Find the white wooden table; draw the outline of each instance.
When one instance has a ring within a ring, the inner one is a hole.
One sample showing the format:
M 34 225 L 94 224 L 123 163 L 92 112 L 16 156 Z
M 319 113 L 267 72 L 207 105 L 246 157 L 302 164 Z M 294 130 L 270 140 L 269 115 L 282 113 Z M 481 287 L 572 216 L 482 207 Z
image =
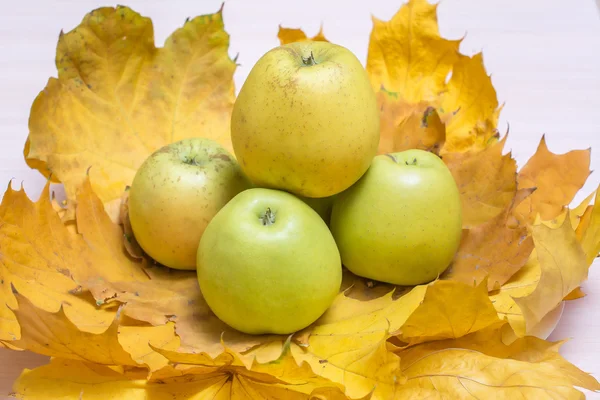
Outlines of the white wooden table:
M 593 147 L 591 170 L 600 170 L 600 13 L 595 0 L 532 0 L 526 1 L 508 0 L 445 0 L 438 8 L 442 34 L 449 38 L 465 37 L 461 51 L 470 54 L 483 50 L 486 67 L 492 76 L 500 102 L 506 103 L 501 116 L 500 130 L 510 123 L 510 134 L 507 145 L 521 166 L 535 150 L 541 135 L 545 133 L 550 149 L 556 152 Z M 22 150 L 28 132 L 27 123 L 31 103 L 51 75 L 55 76 L 54 58 L 56 42 L 61 29 L 68 31 L 79 23 L 84 14 L 97 7 L 115 4 L 94 0 L 21 0 L 3 4 L 0 16 L 0 185 L 5 186 L 12 177 L 17 185 L 22 181 L 31 198 L 37 199 L 45 180 L 35 171 L 30 170 L 23 161 Z M 276 45 L 277 24 L 290 27 L 303 27 L 310 34 L 317 33 L 321 21 L 329 38 L 353 50 L 364 63 L 371 24 L 371 15 L 387 20 L 397 11 L 400 2 L 388 0 L 350 0 L 256 1 L 228 0 L 224 13 L 226 29 L 231 35 L 230 55 L 239 54 L 240 66 L 235 74 L 236 88 L 240 87 L 253 63 L 268 49 Z M 583 287 L 588 296 L 568 305 L 551 339 L 571 338 L 563 347 L 562 354 L 581 368 L 600 378 L 600 265 L 597 261 Z M 132 0 L 124 4 L 153 19 L 157 44 L 161 45 L 168 34 L 181 25 L 186 17 L 217 11 L 222 0 L 186 1 Z M 0 397 L 10 391 L 12 383 L 23 368 L 36 366 L 46 362 L 46 358 L 34 354 L 0 351 Z M 598 186 L 600 178 L 595 172 L 575 201 L 579 201 Z M 600 398 L 588 392 L 588 398 Z

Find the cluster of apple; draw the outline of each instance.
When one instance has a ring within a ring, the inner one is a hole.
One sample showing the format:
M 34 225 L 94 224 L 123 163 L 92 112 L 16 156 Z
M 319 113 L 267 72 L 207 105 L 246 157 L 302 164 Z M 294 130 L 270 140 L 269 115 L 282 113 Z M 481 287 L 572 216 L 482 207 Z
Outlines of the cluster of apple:
M 296 332 L 312 323 L 329 308 L 340 289 L 343 265 L 358 276 L 399 285 L 417 285 L 433 280 L 448 267 L 457 249 L 461 238 L 461 204 L 455 180 L 437 155 L 417 149 L 377 156 L 379 141 L 379 110 L 368 76 L 357 57 L 342 46 L 321 42 L 297 42 L 270 50 L 254 65 L 235 102 L 231 122 L 231 136 L 235 157 L 214 141 L 196 137 L 173 143 L 152 154 L 137 171 L 130 190 L 129 213 L 133 232 L 140 246 L 156 261 L 171 268 L 196 270 L 200 288 L 209 307 L 220 319 L 235 329 L 251 334 Z

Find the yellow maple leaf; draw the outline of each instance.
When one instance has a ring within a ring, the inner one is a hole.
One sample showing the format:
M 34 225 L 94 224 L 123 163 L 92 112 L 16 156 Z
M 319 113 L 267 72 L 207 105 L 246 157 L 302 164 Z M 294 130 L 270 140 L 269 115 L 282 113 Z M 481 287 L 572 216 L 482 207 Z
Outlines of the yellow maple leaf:
M 430 4 L 425 0 L 410 0 L 407 4 L 403 5 L 388 23 L 373 17 L 373 27 L 370 37 L 366 67 L 371 79 L 373 88 L 377 91 L 382 87 L 389 91 L 398 93 L 406 102 L 417 103 L 424 101 L 434 101 L 446 88 L 445 81 L 458 57 L 458 52 L 460 41 L 443 39 L 440 35 L 437 20 L 437 5 Z
M 55 313 L 50 313 L 38 308 L 29 300 L 18 293 L 15 293 L 18 305 L 14 312 L 20 325 L 23 327 L 20 339 L 12 342 L 12 345 L 44 355 L 92 362 L 109 365 L 138 365 L 119 343 L 117 333 L 120 328 L 121 313 L 117 312 L 114 319 L 108 327 L 106 331 L 98 334 L 79 330 L 69 319 L 61 309 Z
M 311 326 L 290 336 L 241 334 L 217 319 L 203 299 L 194 271 L 176 271 L 153 265 L 128 240 L 126 188 L 137 167 L 150 152 L 171 141 L 190 136 L 212 137 L 229 148 L 229 117 L 234 98 L 232 75 L 236 65 L 227 55 L 228 39 L 220 12 L 191 19 L 159 48 L 154 47 L 151 21 L 125 7 L 99 9 L 88 14 L 76 29 L 60 37 L 57 52 L 58 79 L 52 79 L 33 104 L 25 153 L 29 165 L 64 183 L 73 206 L 66 211 L 49 199 L 48 187 L 39 202 L 29 202 L 24 193 L 9 189 L 0 208 L 0 345 L 15 349 L 26 349 L 55 357 L 48 366 L 25 372 L 15 384 L 16 397 L 26 399 L 83 398 L 98 399 L 288 398 L 293 399 L 505 397 L 581 397 L 575 386 L 598 390 L 598 382 L 560 357 L 557 344 L 526 336 L 560 301 L 581 296 L 579 287 L 600 247 L 600 206 L 590 206 L 591 196 L 571 211 L 566 208 L 589 174 L 589 152 L 581 151 L 558 156 L 549 152 L 543 139 L 537 152 L 516 177 L 516 165 L 510 154 L 503 155 L 504 143 L 496 129 L 500 108 L 481 53 L 470 57 L 458 53 L 459 41 L 440 37 L 436 6 L 424 0 L 409 0 L 388 23 L 374 18 L 366 65 L 381 108 L 381 153 L 418 147 L 440 154 L 460 187 L 466 231 L 453 266 L 441 280 L 406 288 L 363 280 L 345 271 L 343 287 L 328 311 Z M 301 30 L 279 27 L 279 41 L 326 40 L 322 31 L 310 39 Z M 121 219 L 110 218 L 105 210 L 121 209 Z
M 510 154 L 503 155 L 502 153 L 507 136 L 482 151 L 471 151 L 463 153 L 449 153 L 444 155 L 443 159 L 453 175 L 461 195 L 464 228 L 470 228 L 489 221 L 501 214 L 513 201 L 516 191 L 516 163 Z
M 405 348 L 397 348 L 396 352 L 402 360 L 402 371 L 407 382 L 400 387 L 395 397 L 405 399 L 437 398 L 441 399 L 468 398 L 490 398 L 581 399 L 583 394 L 575 388 L 582 387 L 592 390 L 600 390 L 600 385 L 596 379 L 575 367 L 562 358 L 558 352 L 559 344 L 552 343 L 533 337 L 520 338 L 508 345 L 503 342 L 500 326 L 479 331 L 457 339 L 428 342 Z
M 523 224 L 511 225 L 511 219 L 514 208 L 525 198 L 531 194 L 534 190 L 522 189 L 517 193 L 512 202 L 502 213 L 487 222 L 464 231 L 460 246 L 452 264 L 444 274 L 444 278 L 469 283 L 474 282 L 478 283 L 487 280 L 489 290 L 499 289 L 506 282 L 520 269 L 525 265 L 534 247 L 534 242 L 528 231 L 527 226 Z
M 461 55 L 453 66 L 452 73 L 445 92 L 442 96 L 440 110 L 447 125 L 447 138 L 444 152 L 458 152 L 470 149 L 482 149 L 493 143 L 498 136 L 496 129 L 500 111 L 498 104 L 496 92 L 489 76 L 485 71 L 482 54 L 479 53 L 471 57 Z
M 162 48 L 155 48 L 151 21 L 126 7 L 95 9 L 73 30 L 60 36 L 55 59 L 59 78 L 51 78 L 32 106 L 29 122 L 29 135 L 24 154 L 29 165 L 63 183 L 69 200 L 74 200 L 77 188 L 85 178 L 88 167 L 96 193 L 104 203 L 119 198 L 146 157 L 164 145 L 188 137 L 205 137 L 214 139 L 231 151 L 229 126 L 234 97 L 233 75 L 236 64 L 227 56 L 229 37 L 223 29 L 222 11 L 189 20 L 169 37 Z
M 279 25 L 278 35 L 277 35 L 281 45 L 300 41 L 304 41 L 308 40 L 315 41 L 321 41 L 328 42 L 324 35 L 323 28 L 321 25 L 318 33 L 314 36 L 310 38 L 306 35 L 302 29 L 292 28 L 286 28 Z
M 600 386 L 596 379 L 580 370 L 562 358 L 558 352 L 560 343 L 553 343 L 531 336 L 516 339 L 507 344 L 505 338 L 506 321 L 500 321 L 487 294 L 487 286 L 484 282 L 475 288 L 454 282 L 442 282 L 430 286 L 423 303 L 406 322 L 401 334 L 390 343 L 389 348 L 400 356 L 404 383 L 397 388 L 396 397 L 413 399 L 430 398 L 513 398 L 522 396 L 540 399 L 549 392 L 563 395 L 567 398 L 579 398 L 580 394 L 573 386 L 584 387 L 591 390 L 598 390 Z M 408 329 L 408 338 L 402 339 Z M 459 297 L 454 303 L 448 300 Z
M 201 294 L 195 271 L 177 271 L 167 270 L 163 267 L 148 268 L 151 279 L 141 282 L 113 282 L 101 280 L 96 280 L 87 284 L 96 299 L 100 302 L 107 304 L 123 304 L 123 313 L 129 317 L 138 320 L 147 322 L 155 326 L 163 325 L 170 321 L 176 322 L 176 333 L 181 338 L 181 347 L 204 352 L 211 358 L 215 358 L 223 351 L 220 341 L 221 335 L 229 347 L 238 352 L 244 352 L 261 343 L 266 338 L 243 334 L 229 327 L 217 318 L 211 311 Z
M 397 98 L 397 105 L 405 109 L 400 113 L 392 111 L 395 115 L 388 117 L 382 115 L 382 126 L 386 126 L 385 120 L 391 118 L 397 127 L 403 125 L 402 119 L 420 119 L 423 109 L 430 107 L 436 109 L 445 125 L 445 139 L 441 153 L 484 149 L 497 138 L 496 127 L 500 111 L 495 90 L 485 70 L 481 53 L 471 57 L 459 54 L 460 40 L 448 40 L 440 36 L 437 19 L 437 4 L 431 4 L 424 0 L 410 0 L 387 23 L 373 17 L 373 28 L 370 39 L 366 67 L 375 91 L 393 92 Z M 400 136 L 399 143 L 419 143 L 423 132 L 398 129 L 394 133 Z M 389 144 L 394 142 L 390 137 L 394 132 L 390 130 L 383 132 Z M 389 146 L 384 146 L 380 152 L 388 151 Z M 390 111 L 382 110 L 382 114 Z
M 538 224 L 531 229 L 535 248 L 525 265 L 505 284 L 497 291 L 490 294 L 492 301 L 500 316 L 508 320 L 517 336 L 523 336 L 533 328 L 544 316 L 558 305 L 565 297 L 579 286 L 587 277 L 588 267 L 583 250 L 571 226 L 570 218 L 566 218 L 561 226 L 555 229 L 543 224 Z
M 501 322 L 496 311 L 487 294 L 487 285 L 485 279 L 480 285 L 472 286 L 458 282 L 440 281 L 428 287 L 422 304 L 413 312 L 402 326 L 396 339 L 409 345 L 430 341 L 446 339 L 455 339 L 492 326 L 497 325 Z M 449 302 L 449 298 L 455 301 Z
M 308 329 L 296 340 L 296 344 L 292 346 L 292 353 L 297 361 L 306 361 L 317 374 L 334 381 L 344 383 L 347 395 L 351 397 L 362 397 L 374 391 L 374 399 L 390 398 L 402 380 L 399 368 L 399 360 L 395 355 L 388 352 L 386 344 L 391 332 L 398 330 L 410 315 L 419 305 L 426 291 L 426 286 L 417 286 L 396 299 L 393 291 L 368 301 L 356 299 L 343 294 L 337 297 L 332 306 L 316 324 Z M 366 290 L 358 281 L 355 290 Z
M 103 287 L 113 291 L 103 293 L 109 297 L 98 302 L 112 311 L 113 319 L 126 317 L 148 322 L 112 324 L 100 332 L 92 334 L 81 332 L 64 314 L 44 311 L 32 305 L 28 309 L 19 305 L 14 311 L 22 312 L 26 333 L 16 345 L 46 354 L 82 361 L 136 366 L 145 365 L 153 373 L 148 380 L 143 375 L 136 380 L 122 374 L 105 385 L 95 386 L 95 375 L 70 384 L 54 384 L 55 390 L 78 389 L 74 391 L 46 393 L 80 393 L 82 387 L 101 394 L 111 384 L 117 397 L 131 390 L 160 390 L 152 377 L 161 383 L 198 382 L 198 386 L 190 385 L 188 390 L 202 394 L 215 393 L 216 374 L 222 374 L 220 382 L 242 382 L 246 379 L 252 380 L 252 388 L 260 393 L 288 393 L 288 388 L 283 392 L 277 377 L 277 360 L 285 347 L 286 338 L 274 335 L 250 336 L 232 332 L 214 317 L 201 317 L 198 324 L 185 328 L 185 313 L 211 315 L 210 311 L 194 301 L 202 301 L 194 273 L 189 271 L 173 271 L 158 267 L 146 267 L 147 280 L 110 281 L 97 271 L 97 279 L 90 281 L 92 292 Z M 324 316 L 309 328 L 293 336 L 289 348 L 290 357 L 308 371 L 326 381 L 343 383 L 346 391 L 334 393 L 354 398 L 372 395 L 372 399 L 382 399 L 411 389 L 406 371 L 402 369 L 402 358 L 390 351 L 389 339 L 396 333 L 399 339 L 415 346 L 422 341 L 441 340 L 463 336 L 494 326 L 499 319 L 485 295 L 486 284 L 471 288 L 459 282 L 437 281 L 432 284 L 403 289 L 387 285 L 371 285 L 347 273 L 343 290 Z M 86 244 L 98 252 L 114 255 L 125 251 L 119 238 L 122 234 L 117 224 L 112 224 L 89 183 L 81 186 L 77 210 L 78 224 Z M 119 257 L 109 266 L 127 277 L 131 268 L 140 268 L 143 263 Z M 534 227 L 534 237 L 546 243 L 549 236 L 566 243 L 562 237 L 554 237 L 543 230 L 555 231 L 541 223 Z M 45 337 L 41 326 L 54 326 L 59 333 L 47 348 L 41 342 Z M 265 364 L 260 385 L 249 373 L 257 362 Z M 100 349 L 115 348 L 111 353 L 98 354 L 86 350 L 90 343 L 102 343 Z M 46 213 L 55 213 L 49 200 L 41 200 L 36 204 Z M 13 220 L 22 220 L 20 213 L 28 207 L 11 208 Z M 181 344 L 175 335 L 171 320 L 179 333 L 180 324 L 184 326 Z M 40 378 L 43 383 L 28 381 L 26 386 L 39 388 L 49 382 Z M 436 313 L 447 313 L 447 324 L 439 324 L 440 318 Z M 575 235 L 566 218 L 563 230 Z M 233 344 L 237 349 L 223 350 L 222 343 Z M 458 305 L 458 296 L 463 306 L 443 309 L 441 305 Z M 189 337 L 193 337 L 191 345 L 179 347 Z M 63 226 L 69 237 L 79 238 Z M 535 292 L 537 282 L 533 282 L 529 294 Z M 324 383 L 317 391 L 330 391 Z M 236 373 L 233 379 L 232 364 L 235 360 Z M 93 270 L 80 276 L 91 276 Z
M 571 226 L 570 219 L 566 219 L 562 226 L 557 229 L 551 229 L 543 225 L 534 226 L 532 234 L 535 246 L 536 256 L 541 267 L 541 275 L 535 290 L 526 296 L 517 298 L 515 300 L 523 312 L 526 321 L 530 324 L 534 324 L 538 322 L 552 309 L 558 305 L 563 298 L 587 279 L 588 269 L 584 252 Z
M 13 389 L 17 398 L 42 400 L 47 399 L 98 399 L 131 400 L 152 398 L 157 400 L 190 399 L 289 399 L 298 400 L 321 399 L 344 400 L 349 398 L 344 395 L 342 386 L 316 375 L 306 363 L 298 365 L 288 351 L 284 351 L 278 359 L 266 364 L 254 363 L 251 369 L 246 369 L 237 356 L 226 349 L 232 361 L 209 373 L 187 370 L 185 375 L 147 380 L 121 373 L 115 369 L 79 361 L 55 359 L 48 365 L 23 373 L 15 383 Z
M 580 226 L 577 227 L 577 237 L 581 240 L 583 251 L 585 252 L 587 264 L 591 265 L 594 260 L 600 253 L 600 187 L 596 190 L 594 204 L 592 207 L 586 207 L 586 211 L 582 216 L 581 220 L 583 221 Z
M 546 144 L 545 137 L 542 138 L 536 152 L 520 170 L 517 179 L 519 188 L 536 188 L 535 192 L 518 206 L 515 213 L 522 219 L 533 223 L 538 212 L 542 220 L 550 220 L 558 216 L 571 201 L 584 184 L 590 173 L 590 150 L 575 150 L 559 155 L 550 152 Z
M 394 386 L 392 374 L 384 378 L 379 377 L 382 371 L 397 369 L 398 359 L 386 350 L 386 341 L 390 335 L 388 331 L 398 329 L 419 303 L 425 291 L 425 287 L 417 287 L 400 298 L 395 298 L 391 289 L 382 296 L 371 299 L 353 298 L 355 292 L 371 291 L 358 280 L 351 289 L 340 294 L 323 317 L 297 337 L 291 345 L 292 355 L 300 362 L 306 361 L 320 376 L 340 382 L 342 377 L 350 397 L 363 397 L 377 385 L 384 392 Z M 231 329 L 215 317 L 204 301 L 198 289 L 195 274 L 187 271 L 177 271 L 185 288 L 169 277 L 158 276 L 146 283 L 138 285 L 133 282 L 127 282 L 122 285 L 117 284 L 102 293 L 109 303 L 124 303 L 123 312 L 131 317 L 157 324 L 165 323 L 168 317 L 176 322 L 176 330 L 181 339 L 182 350 L 189 353 L 200 351 L 201 355 L 177 353 L 155 349 L 173 362 L 212 365 L 222 354 L 221 336 L 227 347 L 243 355 L 242 360 L 249 366 L 254 357 L 265 363 L 271 361 L 281 353 L 286 337 L 278 335 L 246 335 Z
M 62 308 L 62 312 L 83 332 L 97 333 L 106 329 L 115 317 L 112 313 L 97 309 L 82 296 L 72 296 L 82 290 L 76 279 L 82 279 L 91 268 L 105 269 L 107 258 L 100 257 L 88 247 L 82 237 L 73 234 L 63 224 L 51 205 L 48 184 L 36 204 L 29 200 L 23 190 L 15 191 L 9 187 L 0 206 L 0 322 L 0 340 L 7 341 L 20 339 L 21 335 L 19 325 L 13 311 L 18 308 L 15 292 L 27 297 L 36 307 L 43 311 L 53 313 Z

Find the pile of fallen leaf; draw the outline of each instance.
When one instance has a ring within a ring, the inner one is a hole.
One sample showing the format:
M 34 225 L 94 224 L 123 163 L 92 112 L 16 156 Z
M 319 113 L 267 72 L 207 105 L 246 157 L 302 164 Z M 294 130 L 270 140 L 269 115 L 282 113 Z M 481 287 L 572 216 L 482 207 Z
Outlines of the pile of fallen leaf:
M 23 373 L 14 386 L 15 397 L 26 399 L 296 399 L 487 398 L 578 399 L 584 396 L 575 387 L 599 390 L 599 381 L 559 356 L 559 344 L 531 336 L 542 319 L 564 301 L 583 297 L 580 287 L 600 249 L 600 203 L 597 192 L 572 210 L 568 206 L 589 175 L 590 150 L 573 151 L 560 155 L 550 152 L 542 138 L 536 153 L 519 170 L 510 153 L 504 154 L 505 139 L 496 129 L 500 107 L 480 54 L 471 57 L 459 54 L 459 41 L 440 38 L 435 7 L 423 0 L 410 0 L 388 23 L 374 19 L 366 66 L 381 107 L 381 153 L 417 147 L 435 152 L 447 163 L 460 188 L 464 213 L 464 235 L 456 259 L 445 275 L 430 284 L 413 287 L 396 287 L 364 281 L 346 272 L 342 291 L 326 314 L 309 328 L 290 336 L 252 336 L 233 331 L 214 316 L 203 299 L 194 272 L 169 270 L 133 253 L 121 197 L 139 165 L 154 150 L 172 141 L 199 135 L 215 139 L 230 149 L 229 119 L 235 97 L 233 75 L 236 65 L 228 56 L 229 35 L 225 32 L 221 11 L 191 19 L 169 37 L 162 49 L 154 46 L 152 21 L 125 7 L 97 9 L 86 16 L 77 28 L 59 37 L 56 59 L 58 78 L 51 78 L 32 106 L 28 138 L 24 153 L 28 164 L 50 178 L 41 200 L 32 203 L 23 191 L 7 190 L 0 206 L 0 345 L 15 350 L 28 350 L 53 357 L 51 364 Z M 50 182 L 62 182 L 68 198 L 67 205 L 57 203 L 50 194 Z M 309 40 L 301 30 L 279 28 L 280 41 Z M 314 40 L 326 40 L 321 32 Z

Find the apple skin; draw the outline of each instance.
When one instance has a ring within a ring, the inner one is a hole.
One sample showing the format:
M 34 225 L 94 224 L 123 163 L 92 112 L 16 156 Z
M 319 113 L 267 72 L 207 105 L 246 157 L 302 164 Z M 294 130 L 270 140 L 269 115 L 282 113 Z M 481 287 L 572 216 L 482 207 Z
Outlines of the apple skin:
M 343 191 L 357 181 L 368 168 L 378 149 L 380 121 L 376 98 L 366 71 L 354 54 L 345 48 L 331 43 L 306 41 L 291 43 L 277 47 L 264 54 L 253 67 L 242 87 L 234 105 L 231 122 L 232 143 L 236 157 L 246 175 L 259 187 L 276 188 L 306 197 L 327 197 Z
M 330 228 L 339 248 L 343 264 L 356 275 L 379 281 L 400 285 L 417 285 L 433 281 L 449 266 L 459 246 L 462 233 L 462 220 L 460 194 L 450 171 L 439 157 L 427 151 L 413 149 L 375 157 L 369 170 L 356 184 L 337 197 L 333 207 Z
M 192 270 L 196 269 L 196 255 L 199 242 L 206 227 L 215 214 L 232 198 L 240 192 L 250 187 L 250 183 L 231 154 L 215 141 L 203 138 L 190 138 L 169 144 L 151 154 L 138 169 L 130 187 L 129 208 L 129 215 L 134 236 L 144 251 L 158 262 L 170 268 Z
M 329 226 L 330 222 L 331 213 L 335 196 L 336 195 L 322 198 L 313 198 L 301 196 L 296 196 L 309 206 L 320 215 L 324 222 Z
M 316 212 L 292 194 L 277 190 L 262 188 L 253 188 L 240 193 L 218 212 L 208 226 L 200 242 L 197 258 L 197 274 L 202 293 L 208 305 L 218 318 L 233 328 L 249 334 L 288 334 L 303 329 L 319 318 L 331 304 L 340 289 L 342 277 L 341 259 L 335 242 L 327 226 Z M 275 221 L 271 224 L 263 225 L 263 218 L 268 208 L 275 214 Z

